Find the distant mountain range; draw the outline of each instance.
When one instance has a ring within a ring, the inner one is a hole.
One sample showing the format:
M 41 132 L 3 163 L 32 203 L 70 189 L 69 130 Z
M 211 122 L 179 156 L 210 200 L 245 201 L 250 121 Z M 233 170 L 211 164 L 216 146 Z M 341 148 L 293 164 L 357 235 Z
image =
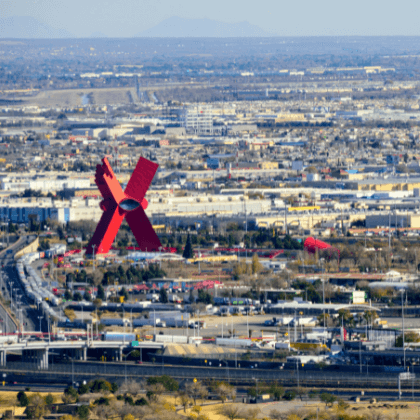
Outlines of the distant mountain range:
M 0 38 L 6 38 L 39 39 L 74 38 L 76 37 L 72 34 L 62 29 L 55 29 L 46 24 L 43 23 L 32 17 L 26 16 L 17 16 L 0 19 Z
M 153 27 L 137 34 L 133 37 L 184 38 L 202 37 L 225 38 L 258 37 L 268 37 L 276 35 L 265 31 L 259 27 L 246 21 L 232 24 L 208 19 L 187 19 L 174 16 L 165 20 Z M 0 19 L 0 39 L 4 38 L 23 39 L 46 39 L 69 38 L 77 38 L 66 30 L 54 28 L 32 17 L 26 16 L 15 16 Z M 101 32 L 95 32 L 91 34 L 91 38 L 107 38 L 108 36 Z
M 265 37 L 274 36 L 274 34 L 269 33 L 257 26 L 253 25 L 246 21 L 232 24 L 208 19 L 187 19 L 174 16 L 163 21 L 151 28 L 141 32 L 134 36 L 139 37 L 215 37 L 219 38 L 240 37 Z

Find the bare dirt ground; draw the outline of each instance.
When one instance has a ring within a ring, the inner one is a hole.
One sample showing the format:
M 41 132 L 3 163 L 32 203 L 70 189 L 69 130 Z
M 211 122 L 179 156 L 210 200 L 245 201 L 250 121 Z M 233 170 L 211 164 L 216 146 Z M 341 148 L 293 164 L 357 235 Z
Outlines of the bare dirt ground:
M 264 403 L 252 405 L 240 403 L 236 404 L 241 410 L 246 411 L 250 409 L 255 409 L 259 410 L 258 419 L 270 418 L 270 411 L 276 411 L 283 414 L 285 418 L 289 415 L 291 419 L 299 419 L 310 413 L 316 413 L 318 409 L 318 415 L 320 419 L 328 419 L 338 412 L 336 404 L 332 407 L 326 408 L 324 404 L 320 403 L 308 403 L 297 401 L 289 401 Z M 362 416 L 365 418 L 378 418 L 392 420 L 392 419 L 407 420 L 418 419 L 420 407 L 419 403 L 409 403 L 405 402 L 397 403 L 393 402 L 389 403 L 376 403 L 372 404 L 363 402 L 364 403 L 351 404 L 344 412 L 350 416 Z M 200 414 L 205 414 L 210 420 L 225 420 L 228 418 L 218 412 L 223 404 L 209 405 L 203 406 Z M 187 416 L 192 409 L 187 409 L 187 414 L 182 410 L 178 410 L 178 414 Z
M 24 411 L 25 411 L 26 407 L 21 407 L 17 406 L 17 392 L 9 391 L 0 391 L 0 414 L 4 414 L 7 411 L 11 410 L 15 416 L 19 416 L 23 415 Z M 61 397 L 62 393 L 51 392 L 55 403 L 61 403 Z M 36 393 L 30 392 L 25 392 L 29 398 Z M 44 398 L 49 393 L 44 392 L 40 392 L 40 396 L 41 394 Z
M 82 97 L 88 94 L 91 99 L 91 103 L 97 105 L 123 104 L 127 104 L 131 103 L 131 98 L 135 99 L 136 97 L 135 88 L 123 87 L 125 88 L 88 89 L 52 90 L 39 92 L 38 95 L 32 97 L 27 100 L 28 104 L 33 105 L 37 105 L 41 107 L 66 107 L 83 106 Z

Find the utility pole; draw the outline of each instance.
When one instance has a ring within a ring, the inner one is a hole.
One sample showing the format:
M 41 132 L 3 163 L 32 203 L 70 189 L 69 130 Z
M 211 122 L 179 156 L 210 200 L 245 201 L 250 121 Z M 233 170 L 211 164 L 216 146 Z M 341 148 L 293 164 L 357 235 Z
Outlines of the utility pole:
M 95 244 L 92 246 L 93 252 L 93 273 L 95 270 L 95 249 L 96 245 Z
M 403 288 L 401 297 L 402 301 L 402 308 L 401 306 L 402 312 L 402 338 L 403 350 L 404 368 L 404 373 L 406 370 L 406 362 L 405 343 L 405 335 L 404 330 L 405 332 L 404 323 L 404 290 Z

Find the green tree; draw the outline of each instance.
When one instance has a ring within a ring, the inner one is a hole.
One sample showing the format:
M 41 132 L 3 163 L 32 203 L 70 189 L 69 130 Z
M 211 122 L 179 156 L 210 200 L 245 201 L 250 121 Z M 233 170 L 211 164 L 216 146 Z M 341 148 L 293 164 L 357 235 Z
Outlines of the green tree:
M 163 286 L 160 290 L 159 295 L 159 301 L 162 303 L 168 303 L 168 295 L 166 290 Z
M 124 298 L 124 302 L 126 302 L 128 300 L 129 296 L 127 291 L 125 287 L 122 287 L 119 293 L 119 295 L 123 297 Z
M 338 398 L 334 395 L 329 393 L 322 393 L 320 396 L 320 400 L 326 404 L 326 406 L 332 406 L 333 404 L 337 399 Z
M 207 304 L 214 304 L 213 296 L 208 292 L 202 289 L 201 288 L 198 292 L 198 297 L 197 302 Z
M 339 311 L 338 309 L 338 314 L 337 321 L 339 326 L 341 326 L 341 323 L 343 323 L 345 327 L 348 326 L 354 326 L 354 318 L 353 316 L 348 309 L 340 309 Z
M 67 300 L 73 300 L 73 296 L 70 290 L 68 289 L 66 289 L 64 295 L 64 299 Z
M 77 400 L 78 398 L 78 393 L 77 391 L 74 387 L 70 386 L 69 387 L 65 389 L 64 394 L 69 400 L 73 402 Z
M 277 401 L 279 401 L 282 397 L 284 393 L 284 388 L 280 385 L 275 382 L 272 382 L 268 390 L 269 394 L 272 395 L 273 399 Z
M 167 391 L 172 392 L 178 391 L 179 387 L 179 385 L 177 381 L 171 377 L 167 375 L 161 375 L 163 376 L 149 377 L 147 380 L 147 384 L 150 385 L 158 384 L 162 384 Z
M 54 402 L 54 398 L 50 392 L 46 397 L 45 395 L 45 401 L 46 405 L 52 405 Z
M 18 402 L 21 407 L 27 407 L 29 404 L 29 399 L 27 395 L 24 391 L 19 391 L 17 395 L 17 400 Z
M 88 405 L 81 405 L 76 408 L 76 413 L 81 420 L 87 420 L 89 417 L 90 411 Z
M 292 390 L 288 390 L 284 393 L 283 398 L 284 399 L 288 401 L 291 401 L 295 399 L 296 397 L 296 393 Z
M 101 301 L 105 300 L 105 293 L 104 289 L 102 285 L 98 285 L 97 292 L 97 299 L 100 299 Z
M 88 386 L 89 386 L 91 391 L 94 392 L 99 392 L 103 391 L 110 392 L 112 391 L 112 384 L 107 381 L 103 379 L 96 379 L 96 380 L 89 382 Z
M 78 390 L 78 394 L 80 395 L 89 393 L 90 389 L 88 385 L 87 384 L 83 384 L 79 386 Z
M 75 292 L 73 298 L 75 301 L 79 302 L 83 300 L 83 298 L 80 292 Z
M 189 259 L 194 257 L 191 240 L 190 234 L 188 232 L 187 240 L 185 245 L 183 254 L 183 258 Z

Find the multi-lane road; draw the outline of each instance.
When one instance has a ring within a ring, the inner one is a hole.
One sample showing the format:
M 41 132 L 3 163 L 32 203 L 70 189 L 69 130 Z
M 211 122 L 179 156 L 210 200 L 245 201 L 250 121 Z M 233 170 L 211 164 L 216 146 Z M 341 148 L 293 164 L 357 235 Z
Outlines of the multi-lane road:
M 11 310 L 23 324 L 24 329 L 29 330 L 34 330 L 34 323 L 33 319 L 36 319 L 36 315 L 31 307 L 28 303 L 14 267 L 14 254 L 27 245 L 36 238 L 30 235 L 28 236 L 23 236 L 16 242 L 0 253 L 1 268 L 0 269 L 0 281 L 1 293 L 5 300 L 11 301 Z M 4 333 L 11 333 L 17 330 L 16 322 L 12 319 L 4 307 L 0 306 L 0 317 L 2 321 L 2 329 Z
M 71 361 L 73 362 L 51 364 L 48 371 L 38 371 L 35 364 L 8 362 L 7 366 L 1 369 L 0 373 L 7 376 L 7 382 L 30 382 L 36 384 L 68 384 L 74 382 L 88 381 L 98 377 L 106 378 L 112 381 L 121 382 L 131 378 L 138 379 L 151 376 L 168 375 L 179 380 L 191 380 L 195 378 L 202 380 L 222 380 L 238 384 L 248 385 L 259 381 L 276 381 L 287 387 L 295 387 L 300 386 L 316 388 L 329 388 L 345 390 L 370 389 L 379 389 L 389 392 L 398 389 L 398 372 L 379 372 L 372 374 L 354 372 L 328 371 L 307 371 L 264 369 L 237 368 L 227 367 L 190 366 L 184 365 L 176 366 L 159 363 L 147 363 L 140 365 L 132 363 L 98 362 L 88 361 L 89 362 Z M 418 380 L 403 382 L 402 388 L 408 390 L 419 388 Z

